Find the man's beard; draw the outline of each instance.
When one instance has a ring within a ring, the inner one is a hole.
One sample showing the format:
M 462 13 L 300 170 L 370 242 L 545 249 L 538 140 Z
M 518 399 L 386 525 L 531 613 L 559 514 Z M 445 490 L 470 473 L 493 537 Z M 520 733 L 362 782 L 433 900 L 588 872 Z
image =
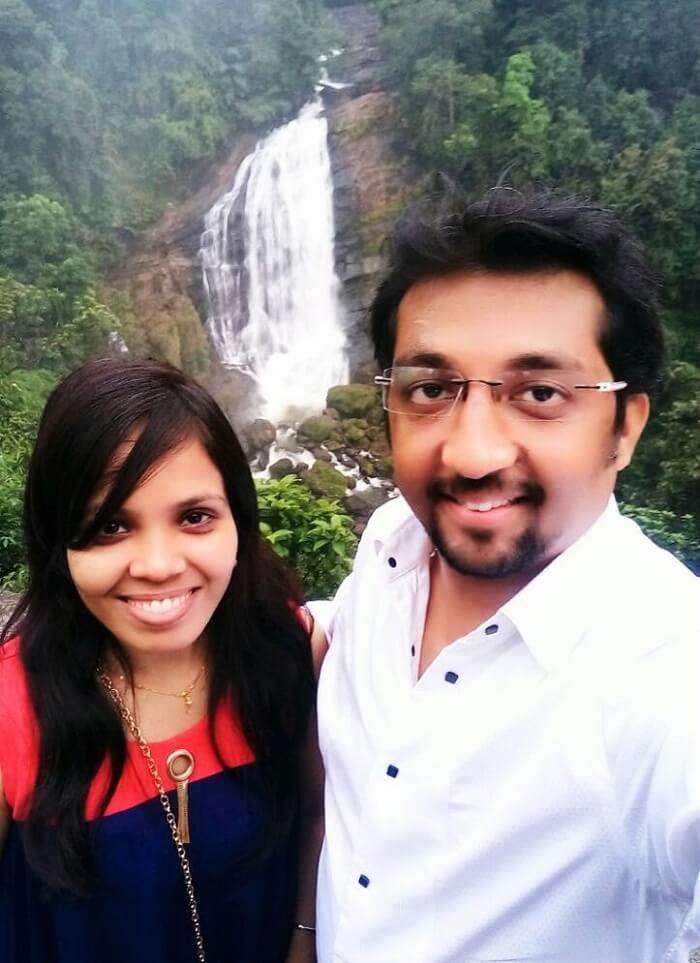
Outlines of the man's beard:
M 441 532 L 437 515 L 433 510 L 426 526 L 427 533 L 440 556 L 459 574 L 476 578 L 493 579 L 503 578 L 533 571 L 541 566 L 546 557 L 546 546 L 533 524 L 515 538 L 512 544 L 493 557 L 488 557 L 489 544 L 494 538 L 494 533 L 488 530 L 469 530 L 463 533 L 463 547 L 450 544 Z M 544 492 L 538 485 L 528 484 L 523 491 L 523 498 L 535 505 L 541 505 L 544 499 Z M 455 486 L 463 494 L 494 486 L 464 479 Z M 444 492 L 437 486 L 430 486 L 429 495 L 431 505 L 435 505 Z M 479 545 L 486 549 L 486 557 L 480 558 Z

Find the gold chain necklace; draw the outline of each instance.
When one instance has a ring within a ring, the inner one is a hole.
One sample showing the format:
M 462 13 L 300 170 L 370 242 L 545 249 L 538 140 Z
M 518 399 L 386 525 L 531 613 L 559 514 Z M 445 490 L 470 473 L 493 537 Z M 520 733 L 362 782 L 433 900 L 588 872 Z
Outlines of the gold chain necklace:
M 127 726 L 145 759 L 157 791 L 180 863 L 184 879 L 189 909 L 192 921 L 198 963 L 206 963 L 206 960 L 197 904 L 190 866 L 176 820 L 150 748 L 132 714 L 124 702 L 123 698 L 101 665 L 97 672 L 99 680 L 114 703 L 121 717 Z
M 184 688 L 175 692 L 168 692 L 150 687 L 141 683 L 134 683 L 134 687 L 140 690 L 150 692 L 155 694 L 183 699 L 185 706 L 185 710 L 188 714 L 193 704 L 192 692 L 206 670 L 203 664 L 199 670 L 193 681 Z M 119 681 L 124 682 L 126 677 L 121 673 L 118 677 Z

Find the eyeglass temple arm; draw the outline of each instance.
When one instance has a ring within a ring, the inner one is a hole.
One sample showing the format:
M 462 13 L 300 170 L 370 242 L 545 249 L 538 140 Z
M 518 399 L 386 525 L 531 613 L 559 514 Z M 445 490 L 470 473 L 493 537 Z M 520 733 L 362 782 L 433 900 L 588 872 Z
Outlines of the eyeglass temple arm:
M 584 389 L 595 390 L 603 392 L 613 392 L 621 390 L 627 387 L 628 383 L 624 381 L 604 381 L 593 384 L 578 384 L 574 386 L 577 389 Z

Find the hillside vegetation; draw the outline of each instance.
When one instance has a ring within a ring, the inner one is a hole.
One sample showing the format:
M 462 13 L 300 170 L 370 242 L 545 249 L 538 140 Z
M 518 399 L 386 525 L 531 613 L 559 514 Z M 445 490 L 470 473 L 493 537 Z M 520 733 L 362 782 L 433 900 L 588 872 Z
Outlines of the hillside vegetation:
M 398 95 L 407 148 L 426 175 L 441 170 L 467 190 L 479 193 L 501 182 L 516 187 L 536 182 L 591 197 L 617 210 L 644 242 L 663 283 L 663 317 L 668 334 L 669 376 L 633 464 L 620 478 L 620 493 L 628 508 L 653 536 L 700 568 L 700 352 L 698 317 L 700 309 L 700 21 L 696 0 L 546 0 L 374 0 L 382 19 L 386 86 Z
M 325 8 L 342 4 L 309 0 L 0 0 L 0 405 L 0 579 L 13 586 L 21 580 L 22 548 L 19 522 L 24 469 L 42 400 L 60 375 L 87 357 L 143 347 L 139 326 L 125 297 L 101 283 L 130 241 L 172 202 L 184 197 L 210 163 L 227 152 L 240 134 L 261 132 L 291 117 L 308 95 L 318 71 L 318 54 L 337 39 Z M 385 87 L 398 98 L 406 151 L 426 176 L 440 169 L 471 190 L 480 191 L 500 181 L 517 186 L 533 180 L 590 195 L 618 209 L 644 239 L 664 280 L 664 314 L 670 334 L 670 378 L 634 465 L 624 476 L 621 492 L 627 506 L 660 541 L 700 567 L 700 435 L 700 354 L 696 329 L 700 294 L 700 24 L 694 0 L 566 0 L 560 3 L 507 0 L 373 0 L 381 15 Z

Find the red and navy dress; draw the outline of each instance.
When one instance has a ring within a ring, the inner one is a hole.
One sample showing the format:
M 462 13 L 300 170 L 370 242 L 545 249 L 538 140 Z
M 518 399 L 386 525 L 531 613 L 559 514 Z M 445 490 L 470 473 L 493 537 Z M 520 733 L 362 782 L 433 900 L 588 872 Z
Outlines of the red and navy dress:
M 27 864 L 21 836 L 36 775 L 38 737 L 17 645 L 13 640 L 0 649 L 0 769 L 13 819 L 0 862 L 0 962 L 9 963 L 192 963 L 196 958 L 192 926 L 180 863 L 149 771 L 138 747 L 129 741 L 124 772 L 104 816 L 95 822 L 95 835 L 100 884 L 94 895 L 84 901 L 65 895 L 46 896 Z M 189 786 L 190 843 L 187 848 L 198 904 L 208 963 L 280 963 L 285 957 L 292 925 L 296 883 L 296 839 L 290 837 L 281 848 L 249 865 L 250 842 L 265 832 L 267 809 L 256 787 L 258 776 L 254 758 L 231 709 L 222 708 L 216 718 L 216 734 L 226 767 L 216 757 L 205 718 L 173 738 L 149 745 L 175 813 L 176 789 L 167 772 L 166 759 L 176 749 L 188 749 L 196 760 Z M 89 791 L 86 818 L 93 820 L 109 773 L 104 763 Z

